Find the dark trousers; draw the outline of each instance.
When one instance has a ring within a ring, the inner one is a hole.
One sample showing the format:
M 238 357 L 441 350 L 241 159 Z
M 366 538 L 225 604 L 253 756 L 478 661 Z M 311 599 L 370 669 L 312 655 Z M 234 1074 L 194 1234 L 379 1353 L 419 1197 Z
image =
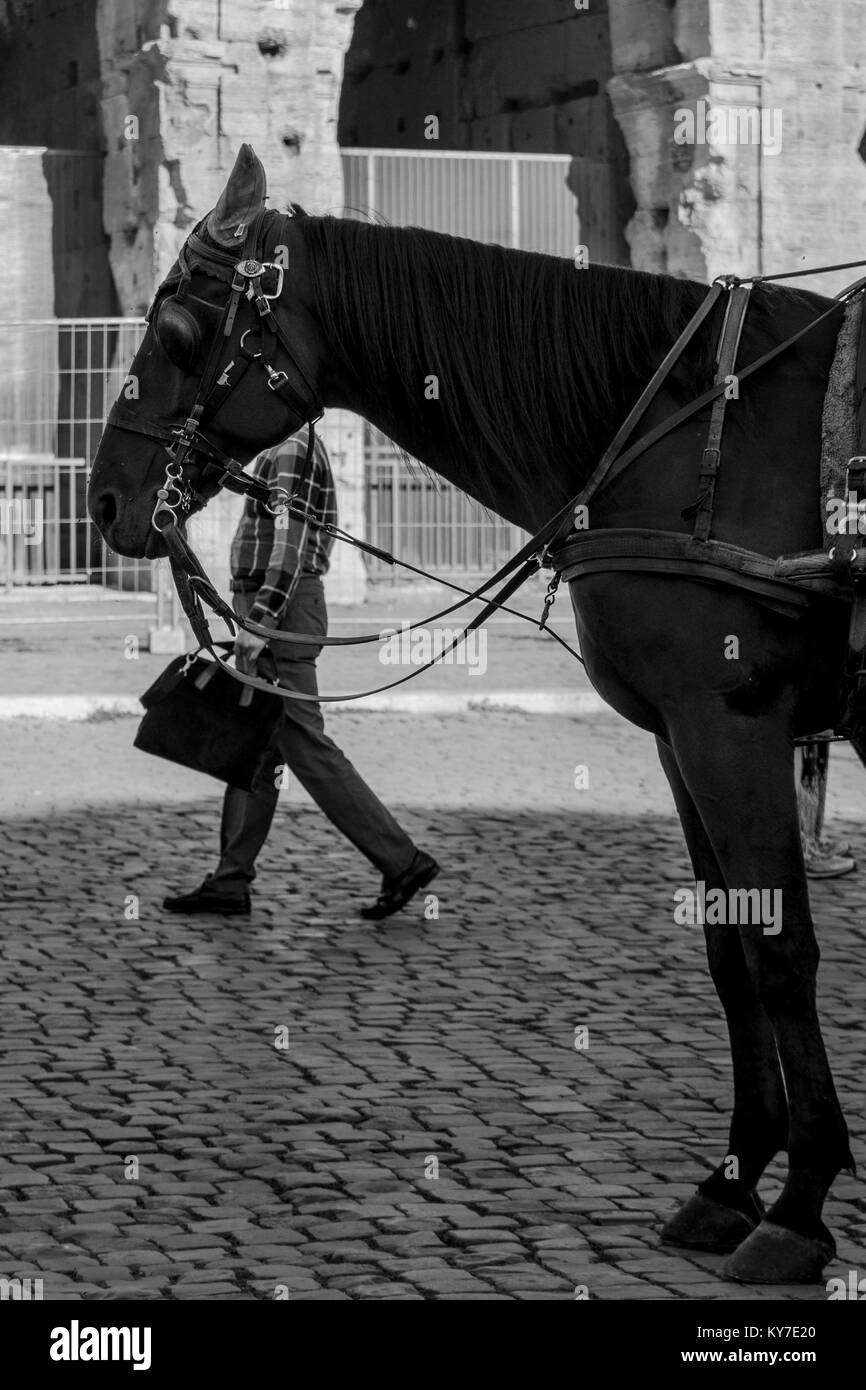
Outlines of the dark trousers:
M 274 743 L 274 776 L 251 794 L 228 786 L 224 800 L 220 840 L 220 860 L 213 881 L 226 888 L 239 887 L 255 878 L 255 861 L 268 836 L 278 800 L 276 767 L 284 763 L 330 820 L 388 879 L 404 872 L 415 854 L 415 845 L 359 775 L 347 758 L 325 732 L 319 703 L 286 700 Z M 302 575 L 281 622 L 282 628 L 311 634 L 310 646 L 274 642 L 259 659 L 258 672 L 290 688 L 317 695 L 316 662 L 322 647 L 314 639 L 327 634 L 327 614 L 322 581 L 317 575 Z M 255 595 L 235 593 L 234 606 L 240 616 L 247 616 Z

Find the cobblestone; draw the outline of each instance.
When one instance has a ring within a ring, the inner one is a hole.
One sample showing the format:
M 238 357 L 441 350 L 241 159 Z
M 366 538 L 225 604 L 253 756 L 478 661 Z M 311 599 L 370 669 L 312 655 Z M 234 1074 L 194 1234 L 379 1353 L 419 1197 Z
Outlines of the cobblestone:
M 334 733 L 414 836 L 443 862 L 431 918 L 422 898 L 391 922 L 370 926 L 355 911 L 376 889 L 376 877 L 295 790 L 288 790 L 264 858 L 250 919 L 167 918 L 158 906 L 165 890 L 194 884 L 213 863 L 220 800 L 216 787 L 133 754 L 130 721 L 66 727 L 16 725 L 6 829 L 0 1010 L 4 1019 L 0 1183 L 0 1277 L 44 1276 L 47 1298 L 273 1299 L 279 1284 L 295 1299 L 570 1299 L 583 1283 L 592 1299 L 817 1299 L 824 1288 L 748 1289 L 722 1282 L 719 1258 L 659 1247 L 660 1221 L 725 1152 L 730 1083 L 725 1033 L 697 934 L 672 923 L 672 888 L 689 880 L 682 840 L 648 739 L 622 725 L 479 714 L 460 721 L 341 715 L 330 720 Z M 821 1009 L 837 1082 L 862 1166 L 866 877 L 858 874 L 811 888 L 822 942 Z M 860 1186 L 843 1175 L 827 1203 L 840 1254 L 826 1275 L 866 1268 Z M 861 853 L 862 776 L 844 753 L 833 752 L 831 826 Z M 576 762 L 590 767 L 593 792 L 572 790 Z M 776 1162 L 762 1186 L 771 1201 L 784 1172 Z M 289 1026 L 289 1051 L 274 1048 L 275 1026 Z M 589 1048 L 575 1048 L 576 1027 L 589 1027 Z

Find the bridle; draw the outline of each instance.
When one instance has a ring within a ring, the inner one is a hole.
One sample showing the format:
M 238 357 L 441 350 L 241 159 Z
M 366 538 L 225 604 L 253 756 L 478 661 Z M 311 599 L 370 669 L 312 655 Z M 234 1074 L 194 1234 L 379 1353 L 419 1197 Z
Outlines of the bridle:
M 301 483 L 292 497 L 281 488 L 272 488 L 244 472 L 243 466 L 217 446 L 205 430 L 253 364 L 266 371 L 268 387 L 299 420 L 294 429 L 309 425 L 308 447 L 303 468 L 304 476 L 311 466 L 315 441 L 315 425 L 323 414 L 322 401 L 281 326 L 274 309 L 284 291 L 284 265 L 260 258 L 259 246 L 266 238 L 266 220 L 278 214 L 263 211 L 250 223 L 241 260 L 202 239 L 197 227 L 179 253 L 178 268 L 159 286 L 146 319 L 158 329 L 158 317 L 164 302 L 184 307 L 193 273 L 200 273 L 229 287 L 192 406 L 183 425 L 176 427 L 126 411 L 120 401 L 113 406 L 106 422 L 113 427 L 145 435 L 162 443 L 169 457 L 150 523 L 163 536 L 189 514 L 194 504 L 204 505 L 206 500 L 184 473 L 188 460 L 201 459 L 201 481 L 250 497 L 274 515 L 286 512 L 291 502 L 296 502 Z M 294 386 L 288 372 L 274 365 L 280 348 L 305 389 L 304 395 Z M 259 316 L 253 325 L 244 327 L 238 317 L 242 302 L 251 302 Z M 246 341 L 257 332 L 262 344 L 256 351 Z

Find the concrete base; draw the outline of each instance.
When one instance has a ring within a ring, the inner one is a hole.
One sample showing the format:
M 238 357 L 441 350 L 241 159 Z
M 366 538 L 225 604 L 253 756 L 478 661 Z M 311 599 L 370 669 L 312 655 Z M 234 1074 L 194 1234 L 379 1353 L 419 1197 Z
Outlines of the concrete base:
M 187 648 L 187 635 L 182 627 L 150 627 L 148 634 L 148 650 L 154 654 L 179 654 L 185 652 Z

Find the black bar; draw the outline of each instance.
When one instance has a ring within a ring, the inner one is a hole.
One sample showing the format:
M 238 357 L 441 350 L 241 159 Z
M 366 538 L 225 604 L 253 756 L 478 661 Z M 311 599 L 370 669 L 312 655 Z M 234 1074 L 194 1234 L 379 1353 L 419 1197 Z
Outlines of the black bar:
M 342 1347 L 356 1376 L 366 1372 L 391 1382 L 412 1383 L 414 1358 L 398 1350 L 409 1332 L 429 1333 L 428 1313 L 419 1324 L 404 1321 L 417 1313 L 383 1314 L 380 1308 L 350 1309 L 333 1303 L 396 1301 L 331 1298 L 306 1299 L 276 1290 L 274 1300 L 98 1302 L 6 1302 L 2 1312 L 4 1366 L 15 1366 L 18 1377 L 32 1370 L 49 1383 L 68 1384 L 71 1378 L 112 1384 L 131 1375 L 133 1383 L 167 1385 L 185 1373 L 208 1377 L 207 1386 L 256 1383 L 269 1372 L 287 1383 L 325 1379 Z M 517 1355 L 526 1362 L 526 1383 L 543 1387 L 553 1382 L 557 1363 L 571 1384 L 590 1376 L 596 1383 L 617 1385 L 629 1373 L 666 1385 L 668 1372 L 677 1367 L 700 1377 L 704 1366 L 785 1368 L 794 1365 L 828 1384 L 831 1373 L 844 1368 L 859 1379 L 864 1331 L 863 1311 L 854 1305 L 866 1299 L 866 1279 L 853 1270 L 843 1289 L 816 1287 L 812 1298 L 779 1300 L 749 1297 L 717 1301 L 666 1300 L 610 1301 L 592 1299 L 579 1285 L 573 1298 L 559 1298 L 560 1312 L 521 1314 L 522 1328 L 515 1326 L 513 1315 L 452 1302 L 447 1313 L 449 1328 L 466 1330 L 458 1350 L 451 1338 L 424 1340 L 419 1373 L 428 1385 L 438 1364 L 450 1378 L 459 1363 L 461 1379 L 467 1378 L 475 1358 L 487 1385 L 501 1357 L 504 1375 L 518 1368 L 504 1359 Z M 127 1359 L 82 1359 L 94 1350 L 109 1357 L 116 1351 Z M 102 1341 L 101 1328 L 117 1328 L 117 1337 Z

